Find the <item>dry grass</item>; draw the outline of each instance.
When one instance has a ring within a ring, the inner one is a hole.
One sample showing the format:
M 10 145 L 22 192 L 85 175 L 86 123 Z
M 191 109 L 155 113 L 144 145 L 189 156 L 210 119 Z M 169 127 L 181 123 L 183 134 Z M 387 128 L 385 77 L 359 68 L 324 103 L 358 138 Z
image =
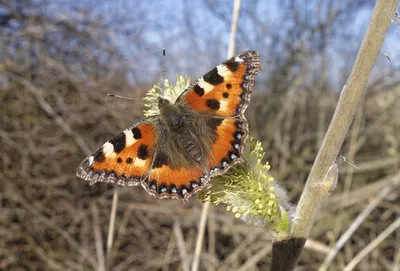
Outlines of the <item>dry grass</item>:
M 42 269 L 96 269 L 104 259 L 97 259 L 96 246 L 101 237 L 104 250 L 113 190 L 111 186 L 102 184 L 91 187 L 75 178 L 75 169 L 85 154 L 71 135 L 61 128 L 56 119 L 45 112 L 34 94 L 16 84 L 3 95 L 1 142 L 3 154 L 1 160 L 1 198 L 2 206 L 1 243 L 2 251 L 0 268 L 23 267 Z M 397 173 L 399 169 L 399 149 L 396 135 L 400 132 L 399 118 L 389 117 L 398 114 L 400 90 L 396 87 L 380 88 L 380 92 L 371 89 L 366 97 L 360 122 L 357 135 L 355 161 L 358 170 L 342 159 L 338 161 L 341 173 L 338 189 L 330 199 L 312 232 L 312 238 L 330 247 L 368 203 L 369 199 L 376 197 L 380 190 L 391 185 L 388 177 Z M 193 254 L 201 205 L 196 199 L 186 206 L 177 201 L 166 201 L 154 200 L 140 188 L 119 189 L 120 196 L 116 221 L 115 243 L 112 253 L 112 266 L 114 270 L 149 269 L 177 270 L 181 265 L 182 241 L 174 232 L 174 224 L 177 220 L 190 263 Z M 253 133 L 262 139 L 276 176 L 295 200 L 299 195 L 317 150 L 318 130 L 326 127 L 316 124 L 329 122 L 337 97 L 329 93 L 312 94 L 315 90 L 296 92 L 295 99 L 287 95 L 257 94 L 248 113 Z M 65 123 L 93 149 L 121 128 L 128 126 L 135 117 L 131 112 L 132 103 L 120 100 L 118 106 L 110 106 L 110 100 L 100 93 L 111 90 L 102 84 L 94 84 L 93 88 L 85 90 L 81 86 L 74 91 L 63 92 L 60 86 L 54 87 L 57 91 L 42 90 L 42 96 Z M 269 238 L 262 230 L 250 228 L 236 220 L 221 207 L 213 207 L 210 218 L 214 223 L 212 231 L 208 228 L 201 260 L 202 268 L 239 269 L 241 265 L 265 269 L 269 262 Z M 399 215 L 399 188 L 394 186 L 392 190 L 376 207 L 358 228 L 334 261 L 332 270 L 340 269 L 381 232 Z M 391 235 L 360 263 L 360 270 L 381 270 L 390 266 L 397 250 L 395 235 Z M 299 266 L 317 268 L 326 256 L 326 251 L 307 245 Z M 267 117 L 268 128 L 257 125 L 257 119 L 261 115 Z M 349 178 L 351 183 L 349 191 L 344 191 L 342 181 Z M 291 107 L 278 106 L 290 103 Z M 343 156 L 347 155 L 345 146 Z

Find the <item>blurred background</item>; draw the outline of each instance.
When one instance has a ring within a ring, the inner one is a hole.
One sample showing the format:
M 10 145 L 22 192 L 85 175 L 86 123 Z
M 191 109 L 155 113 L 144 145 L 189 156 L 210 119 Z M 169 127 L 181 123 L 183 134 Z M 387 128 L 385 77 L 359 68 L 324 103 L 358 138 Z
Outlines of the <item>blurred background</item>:
M 182 261 L 192 262 L 202 203 L 194 196 L 186 206 L 175 200 L 155 200 L 140 187 L 118 189 L 119 194 L 113 248 L 107 256 L 105 251 L 114 186 L 102 183 L 91 186 L 75 177 L 76 168 L 86 155 L 124 129 L 143 118 L 144 103 L 107 97 L 106 93 L 142 98 L 151 86 L 160 81 L 162 70 L 162 48 L 166 48 L 167 77 L 175 81 L 175 74 L 189 75 L 193 81 L 226 58 L 232 17 L 233 0 L 175 1 L 84 0 L 78 1 L 51 0 L 0 0 L 0 233 L 0 270 L 102 270 L 106 256 L 110 259 L 108 270 L 182 270 Z M 235 53 L 251 49 L 260 51 L 263 71 L 257 78 L 251 103 L 246 113 L 250 125 L 251 135 L 262 142 L 275 177 L 296 204 L 328 126 L 341 90 L 348 77 L 370 18 L 375 1 L 360 0 L 346 1 L 325 0 L 241 1 Z M 328 270 L 340 270 L 361 250 L 389 226 L 400 213 L 399 187 L 392 184 L 400 175 L 400 50 L 400 21 L 394 21 L 390 28 L 363 98 L 337 162 L 340 174 L 337 189 L 329 198 L 321 211 L 296 270 L 318 270 L 334 243 L 382 189 L 389 187 L 389 191 L 358 228 L 332 262 Z M 271 260 L 271 238 L 263 230 L 243 224 L 221 206 L 213 206 L 210 212 L 200 261 L 200 270 L 267 270 Z M 386 239 L 361 261 L 356 270 L 399 270 L 400 262 L 400 229 Z

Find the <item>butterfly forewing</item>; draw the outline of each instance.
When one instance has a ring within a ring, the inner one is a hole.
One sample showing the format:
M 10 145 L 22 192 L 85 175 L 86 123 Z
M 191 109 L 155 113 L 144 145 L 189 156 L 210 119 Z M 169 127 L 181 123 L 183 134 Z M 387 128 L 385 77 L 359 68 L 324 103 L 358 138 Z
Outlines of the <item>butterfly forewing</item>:
M 239 116 L 243 114 L 250 100 L 251 92 L 254 82 L 255 76 L 261 71 L 259 59 L 259 53 L 255 51 L 247 51 L 229 59 L 207 73 L 198 80 L 186 91 L 178 98 L 178 103 L 183 103 L 200 112 L 222 117 L 235 116 Z
M 98 182 L 112 182 L 121 185 L 137 185 L 146 178 L 148 172 L 152 162 L 156 139 L 156 134 L 154 126 L 151 122 L 145 122 L 127 129 L 111 140 L 107 142 L 93 154 L 84 160 L 79 167 L 77 172 L 77 176 L 88 181 L 92 184 Z

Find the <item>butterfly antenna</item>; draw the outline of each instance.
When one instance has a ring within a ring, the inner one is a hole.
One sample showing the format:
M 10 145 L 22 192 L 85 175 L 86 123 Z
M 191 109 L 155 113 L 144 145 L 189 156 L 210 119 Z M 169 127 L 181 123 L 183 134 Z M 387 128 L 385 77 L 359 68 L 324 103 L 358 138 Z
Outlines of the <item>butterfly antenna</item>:
M 143 99 L 139 98 L 135 98 L 127 97 L 119 95 L 108 93 L 107 92 L 107 96 L 118 98 L 122 99 L 131 100 L 135 100 L 145 102 L 147 102 Z
M 166 57 L 165 59 L 166 54 L 166 50 L 167 49 L 163 48 L 163 52 L 162 65 L 162 78 L 161 76 L 162 83 L 162 88 L 164 93 L 165 91 L 165 82 L 166 78 L 165 78 L 167 70 L 166 65 Z

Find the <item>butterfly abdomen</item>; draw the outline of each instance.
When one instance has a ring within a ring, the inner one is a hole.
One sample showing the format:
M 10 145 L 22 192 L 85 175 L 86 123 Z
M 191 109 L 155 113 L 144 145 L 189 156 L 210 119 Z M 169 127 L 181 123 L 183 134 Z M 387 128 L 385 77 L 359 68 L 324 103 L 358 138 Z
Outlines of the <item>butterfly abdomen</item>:
M 177 138 L 179 142 L 179 145 L 185 153 L 188 156 L 193 160 L 197 162 L 201 162 L 202 158 L 202 149 L 200 143 L 196 137 L 195 135 L 188 131 L 184 131 L 186 132 L 177 133 Z

